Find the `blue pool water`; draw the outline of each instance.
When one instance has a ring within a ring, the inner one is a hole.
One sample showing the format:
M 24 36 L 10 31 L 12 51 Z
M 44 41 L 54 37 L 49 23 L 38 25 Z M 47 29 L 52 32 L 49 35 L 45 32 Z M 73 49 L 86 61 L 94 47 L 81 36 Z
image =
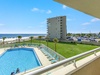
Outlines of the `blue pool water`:
M 16 49 L 11 49 L 7 50 L 4 54 L 0 56 L 0 75 L 10 75 L 12 71 L 13 72 L 16 72 L 16 69 L 19 68 L 21 73 L 22 71 L 23 73 L 23 71 L 32 69 L 40 66 L 41 64 L 38 59 L 36 54 L 35 53 L 33 49 L 29 48 L 14 48 Z

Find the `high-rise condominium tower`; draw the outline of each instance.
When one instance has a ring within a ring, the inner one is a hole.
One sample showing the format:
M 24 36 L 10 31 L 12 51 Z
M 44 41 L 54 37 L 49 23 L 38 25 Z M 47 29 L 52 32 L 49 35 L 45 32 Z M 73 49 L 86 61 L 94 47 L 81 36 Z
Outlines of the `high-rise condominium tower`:
M 60 40 L 65 40 L 66 38 L 66 16 L 57 16 L 59 17 L 48 18 L 47 21 L 47 30 L 48 36 L 50 39 L 57 38 Z

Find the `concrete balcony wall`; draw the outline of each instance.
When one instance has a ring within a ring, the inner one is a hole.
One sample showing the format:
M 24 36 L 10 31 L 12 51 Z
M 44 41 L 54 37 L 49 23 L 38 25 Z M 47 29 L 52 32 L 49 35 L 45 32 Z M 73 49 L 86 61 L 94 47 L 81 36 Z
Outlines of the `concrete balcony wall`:
M 62 66 L 64 67 L 53 72 L 52 71 L 50 75 L 100 75 L 100 52 L 95 53 L 97 54 L 93 54 L 86 57 L 82 59 L 77 61 L 75 64 L 73 63 L 66 66 L 67 65 L 64 66 Z M 76 63 L 76 67 L 75 65 Z
M 80 69 L 72 74 L 70 75 L 100 75 L 100 58 L 98 58 L 89 64 Z

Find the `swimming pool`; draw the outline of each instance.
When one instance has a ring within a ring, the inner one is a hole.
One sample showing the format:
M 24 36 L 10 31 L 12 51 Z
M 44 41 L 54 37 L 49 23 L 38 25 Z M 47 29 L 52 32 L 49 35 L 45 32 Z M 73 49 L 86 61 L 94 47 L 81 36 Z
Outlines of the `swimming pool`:
M 16 69 L 19 68 L 20 72 L 21 72 L 35 68 L 41 66 L 41 64 L 35 52 L 34 53 L 34 49 L 30 48 L 13 48 L 15 49 L 10 49 L 6 51 L 3 55 L 0 56 L 0 75 L 10 75 L 12 71 L 13 72 L 16 72 Z

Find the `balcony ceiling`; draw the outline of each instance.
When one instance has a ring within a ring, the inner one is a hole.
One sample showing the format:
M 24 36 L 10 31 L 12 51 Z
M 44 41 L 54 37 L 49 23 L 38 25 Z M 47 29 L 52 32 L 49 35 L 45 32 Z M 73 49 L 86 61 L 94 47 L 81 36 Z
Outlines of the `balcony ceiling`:
M 54 0 L 65 5 L 73 8 L 80 11 L 95 17 L 100 18 L 100 0 Z

